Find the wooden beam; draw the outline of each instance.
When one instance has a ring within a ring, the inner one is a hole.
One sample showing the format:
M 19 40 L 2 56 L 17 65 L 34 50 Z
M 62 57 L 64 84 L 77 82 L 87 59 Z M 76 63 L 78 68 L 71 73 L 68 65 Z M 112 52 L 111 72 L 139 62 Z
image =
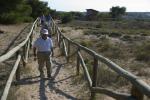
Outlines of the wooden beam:
M 96 87 L 97 85 L 97 78 L 98 64 L 98 60 L 94 55 L 94 62 L 93 67 L 92 80 L 92 87 Z M 91 100 L 94 100 L 96 94 L 94 93 L 96 92 L 91 92 Z
M 25 55 L 25 61 L 27 64 L 29 55 L 30 41 L 30 38 L 27 43 L 27 47 Z
M 91 86 L 92 88 L 92 81 L 89 73 L 86 65 L 81 54 L 80 53 L 79 51 L 78 54 L 78 55 L 80 59 L 82 67 L 83 67 L 84 73 L 87 78 L 87 80 L 90 88 Z
M 1 100 L 7 100 L 7 98 L 11 84 L 14 76 L 18 67 L 21 57 L 21 55 L 18 55 L 17 59 L 13 68 L 10 74 L 5 87 L 3 94 L 1 98 Z
M 77 65 L 76 70 L 76 74 L 79 75 L 80 69 L 80 59 L 79 54 L 79 50 L 78 48 L 77 57 Z
M 132 96 L 136 98 L 136 100 L 143 100 L 144 98 L 144 96 L 142 92 L 138 90 L 135 86 L 132 86 L 131 93 Z
M 68 54 L 67 58 L 67 62 L 69 62 L 70 55 L 69 57 L 70 53 L 70 43 L 71 42 L 67 41 L 68 43 L 67 48 Z

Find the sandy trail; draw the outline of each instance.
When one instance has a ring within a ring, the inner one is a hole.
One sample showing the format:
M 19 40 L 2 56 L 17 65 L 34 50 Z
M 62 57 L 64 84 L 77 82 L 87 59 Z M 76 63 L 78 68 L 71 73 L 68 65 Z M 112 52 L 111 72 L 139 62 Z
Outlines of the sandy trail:
M 16 94 L 17 100 L 79 100 L 78 95 L 78 89 L 79 89 L 82 87 L 78 85 L 74 85 L 73 81 L 71 80 L 75 77 L 76 77 L 75 69 L 75 65 L 68 64 L 67 65 L 66 60 L 64 57 L 60 56 L 59 48 L 58 47 L 55 47 L 54 52 L 54 56 L 52 59 L 52 77 L 54 77 L 54 80 L 49 80 L 51 79 L 46 78 L 46 68 L 44 68 L 45 74 L 45 78 L 43 79 L 39 77 L 39 74 L 37 61 L 34 61 L 32 56 L 29 59 L 29 61 L 26 67 L 30 69 L 27 75 L 27 72 L 20 81 L 19 84 L 20 87 L 19 90 L 17 90 Z M 54 44 L 56 46 L 55 41 Z

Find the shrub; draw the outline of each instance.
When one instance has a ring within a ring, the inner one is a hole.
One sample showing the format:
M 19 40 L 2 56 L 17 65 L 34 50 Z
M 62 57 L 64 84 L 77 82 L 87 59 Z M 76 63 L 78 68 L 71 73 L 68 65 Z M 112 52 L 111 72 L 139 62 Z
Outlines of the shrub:
M 108 39 L 103 39 L 105 40 L 99 41 L 99 43 L 97 45 L 98 51 L 101 52 L 107 51 L 110 47 L 111 46 Z
M 148 43 L 144 42 L 146 43 L 141 44 L 143 45 L 137 46 L 135 54 L 136 56 L 136 60 L 143 61 L 149 61 L 150 59 L 150 43 Z
M 80 44 L 86 47 L 91 47 L 92 45 L 92 41 L 88 40 L 84 40 L 80 42 Z
M 61 20 L 62 20 L 62 23 L 67 23 L 73 20 L 73 18 L 71 14 L 69 13 L 68 13 L 64 15 Z
M 12 24 L 17 22 L 22 19 L 19 19 L 19 14 L 14 12 L 9 12 L 11 13 L 3 13 L 0 17 L 1 20 L 0 21 L 2 23 L 8 24 L 11 23 Z
M 91 77 L 93 72 L 93 71 L 92 67 L 93 69 L 93 64 L 92 60 L 88 59 L 85 59 L 84 61 L 87 67 L 88 71 L 90 75 Z
M 120 37 L 121 35 L 121 33 L 119 33 L 113 32 L 108 35 L 111 37 Z
M 100 21 L 96 26 L 96 28 L 102 28 L 102 23 Z
M 100 33 L 100 31 L 98 30 L 86 30 L 85 32 L 84 30 L 84 35 L 91 35 L 89 34 L 94 35 L 99 35 Z
M 126 41 L 131 41 L 132 39 L 132 37 L 128 35 L 123 35 L 125 36 L 121 37 L 121 40 Z

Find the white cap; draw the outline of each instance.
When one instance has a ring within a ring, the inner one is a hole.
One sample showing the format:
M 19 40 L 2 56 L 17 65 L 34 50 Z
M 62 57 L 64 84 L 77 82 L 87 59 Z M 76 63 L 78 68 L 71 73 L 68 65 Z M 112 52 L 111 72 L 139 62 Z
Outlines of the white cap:
M 46 29 L 41 29 L 40 33 L 43 34 L 47 34 L 48 36 L 48 30 Z

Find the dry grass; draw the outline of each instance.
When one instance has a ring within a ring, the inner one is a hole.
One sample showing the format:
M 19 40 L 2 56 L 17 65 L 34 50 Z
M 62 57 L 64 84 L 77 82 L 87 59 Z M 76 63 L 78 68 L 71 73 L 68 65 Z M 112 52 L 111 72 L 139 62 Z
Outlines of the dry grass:
M 149 23 L 145 22 L 141 22 L 146 27 L 141 26 L 138 22 L 128 22 L 130 23 L 124 22 L 112 22 L 100 23 L 100 25 L 96 27 L 92 23 L 91 25 L 83 22 L 80 27 L 85 31 L 84 36 L 83 34 L 82 39 L 80 35 L 77 39 L 76 37 L 77 42 L 84 46 L 85 46 L 92 49 L 102 55 L 108 58 L 116 63 L 126 70 L 127 70 L 143 79 L 148 80 L 150 76 L 149 67 L 150 62 L 149 64 L 150 58 L 149 60 L 150 55 L 149 40 L 147 41 L 149 33 L 148 31 L 147 24 L 149 27 Z M 100 63 L 99 66 L 100 66 L 98 70 L 98 85 L 101 86 L 117 90 L 118 91 L 123 92 L 121 91 L 129 92 L 131 88 L 131 84 L 125 79 L 109 68 L 104 64 Z M 93 62 L 94 61 L 89 58 L 83 57 L 85 58 L 85 62 L 88 68 L 88 70 L 91 76 L 92 76 L 92 68 Z M 97 36 L 93 43 L 93 38 L 85 38 L 89 36 L 92 35 Z M 76 25 L 72 25 L 73 28 L 76 28 Z M 99 97 L 103 100 L 103 95 Z M 109 37 L 105 37 L 101 38 L 104 35 Z M 117 39 L 117 42 L 112 39 Z M 135 23 L 137 24 L 135 27 Z M 148 81 L 148 85 L 149 83 L 150 81 Z M 132 26 L 132 27 L 129 26 L 133 25 Z

